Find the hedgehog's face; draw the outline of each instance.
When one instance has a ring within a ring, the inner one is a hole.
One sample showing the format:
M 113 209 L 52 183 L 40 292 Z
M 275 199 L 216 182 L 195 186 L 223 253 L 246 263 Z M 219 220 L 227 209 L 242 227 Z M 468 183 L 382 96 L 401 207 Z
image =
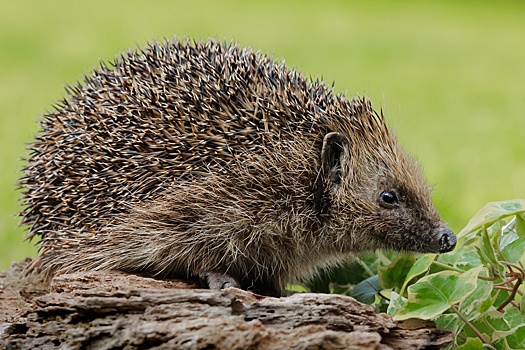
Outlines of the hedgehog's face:
M 399 149 L 395 156 L 385 159 L 385 153 L 354 151 L 341 133 L 328 133 L 324 140 L 322 154 L 323 167 L 329 189 L 330 203 L 330 215 L 338 232 L 346 237 L 338 237 L 338 241 L 346 241 L 345 249 L 359 251 L 379 249 L 390 249 L 400 251 L 429 252 L 442 253 L 450 251 L 455 247 L 456 236 L 441 220 L 431 200 L 430 190 L 416 162 Z
M 392 178 L 383 173 L 383 179 L 371 177 L 375 182 L 374 191 L 365 194 L 363 200 L 371 202 L 370 211 L 364 215 L 380 223 L 368 227 L 368 232 L 373 238 L 373 242 L 378 248 L 429 253 L 444 253 L 453 250 L 457 241 L 453 232 L 443 223 L 431 201 L 429 186 L 414 187 L 402 182 L 405 176 Z

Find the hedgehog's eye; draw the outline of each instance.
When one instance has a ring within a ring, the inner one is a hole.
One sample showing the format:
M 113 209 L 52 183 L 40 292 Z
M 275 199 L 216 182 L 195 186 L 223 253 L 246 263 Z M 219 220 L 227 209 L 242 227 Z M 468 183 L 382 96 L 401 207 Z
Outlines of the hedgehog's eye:
M 399 204 L 398 199 L 394 191 L 383 191 L 380 195 L 380 204 L 385 207 L 388 208 L 393 208 L 398 206 Z

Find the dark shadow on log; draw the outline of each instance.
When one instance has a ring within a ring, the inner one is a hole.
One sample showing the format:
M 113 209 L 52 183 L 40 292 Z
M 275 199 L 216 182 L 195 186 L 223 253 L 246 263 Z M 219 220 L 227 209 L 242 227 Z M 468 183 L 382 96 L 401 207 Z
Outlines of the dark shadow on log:
M 439 349 L 451 343 L 451 336 L 449 331 L 435 329 L 432 323 L 419 320 L 401 325 L 393 322 L 388 315 L 374 313 L 371 307 L 346 296 L 323 294 L 297 294 L 282 298 L 265 297 L 233 288 L 219 291 L 202 289 L 182 281 L 163 281 L 115 272 L 93 272 L 58 276 L 47 286 L 34 276 L 23 278 L 21 274 L 26 261 L 0 273 L 0 348 L 15 349 L 65 348 L 72 349 Z

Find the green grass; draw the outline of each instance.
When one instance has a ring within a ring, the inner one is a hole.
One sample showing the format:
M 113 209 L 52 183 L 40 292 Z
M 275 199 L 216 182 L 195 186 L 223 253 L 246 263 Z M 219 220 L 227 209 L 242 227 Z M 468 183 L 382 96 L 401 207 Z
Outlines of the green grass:
M 311 76 L 322 76 L 328 81 L 336 80 L 336 88 L 351 95 L 369 94 L 377 108 L 382 108 L 406 148 L 416 155 L 424 167 L 429 180 L 435 187 L 435 199 L 440 212 L 456 231 L 463 227 L 471 216 L 488 201 L 525 197 L 525 143 L 522 138 L 525 128 L 524 84 L 525 80 L 524 4 L 507 2 L 505 6 L 495 2 L 344 1 L 323 2 L 305 1 L 156 1 L 76 1 L 33 1 L 5 1 L 0 4 L 0 269 L 36 251 L 31 243 L 23 243 L 24 229 L 17 227 L 18 195 L 15 184 L 23 163 L 19 159 L 25 155 L 24 146 L 38 130 L 37 119 L 64 95 L 63 84 L 73 84 L 97 65 L 99 59 L 108 60 L 124 49 L 174 35 L 196 38 L 216 37 L 236 41 L 285 59 L 288 64 Z

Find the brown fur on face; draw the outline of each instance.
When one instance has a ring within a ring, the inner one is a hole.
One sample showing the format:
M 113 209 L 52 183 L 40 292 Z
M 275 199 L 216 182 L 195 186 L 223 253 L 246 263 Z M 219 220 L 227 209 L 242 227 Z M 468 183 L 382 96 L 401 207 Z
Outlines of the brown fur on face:
M 429 189 L 416 162 L 404 152 L 386 126 L 383 116 L 376 113 L 365 98 L 350 100 L 336 94 L 321 82 L 310 82 L 299 74 L 259 53 L 214 41 L 193 43 L 176 41 L 154 43 L 141 53 L 131 52 L 116 60 L 111 69 L 104 66 L 85 79 L 85 84 L 69 89 L 68 98 L 42 121 L 43 131 L 31 145 L 31 152 L 21 183 L 25 206 L 23 223 L 31 226 L 27 237 L 42 236 L 41 250 L 32 267 L 49 275 L 80 270 L 114 269 L 161 277 L 202 277 L 215 273 L 228 275 L 242 287 L 279 295 L 288 281 L 310 277 L 319 267 L 333 265 L 353 253 L 379 249 L 427 252 L 443 252 L 453 248 L 456 238 L 441 220 L 431 202 Z

